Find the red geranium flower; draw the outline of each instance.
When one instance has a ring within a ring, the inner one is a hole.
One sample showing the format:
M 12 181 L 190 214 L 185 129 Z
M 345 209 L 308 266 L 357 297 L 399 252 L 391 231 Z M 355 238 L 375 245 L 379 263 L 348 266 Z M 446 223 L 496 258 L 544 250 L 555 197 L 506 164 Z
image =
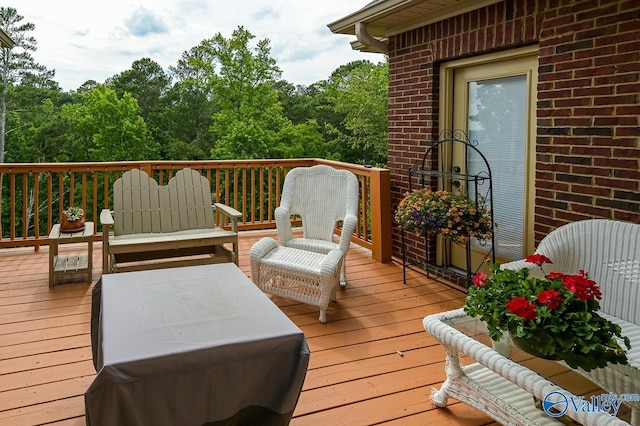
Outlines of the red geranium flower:
M 563 279 L 563 285 L 571 291 L 575 293 L 576 297 L 581 300 L 585 300 L 601 299 L 601 293 L 599 288 L 595 281 L 588 279 L 588 277 L 584 270 L 580 270 L 577 275 L 567 276 Z
M 555 279 L 559 278 L 560 279 L 564 279 L 566 276 L 566 274 L 558 272 L 552 272 L 548 274 L 547 273 L 546 278 L 551 279 Z
M 506 307 L 508 311 L 523 318 L 527 320 L 532 320 L 537 317 L 537 313 L 535 311 L 535 305 L 529 302 L 526 297 L 517 297 L 513 298 L 507 302 Z
M 539 295 L 537 299 L 539 303 L 546 305 L 550 309 L 554 310 L 560 307 L 563 301 L 563 299 L 560 292 L 556 290 L 550 289 L 542 291 Z
M 539 266 L 546 263 L 552 264 L 553 263 L 550 258 L 541 254 L 533 254 L 526 257 L 525 261 L 531 263 L 533 263 Z
M 474 286 L 478 287 L 482 287 L 483 286 L 489 281 L 489 277 L 485 274 L 481 272 L 479 272 L 474 275 L 472 282 L 473 281 Z

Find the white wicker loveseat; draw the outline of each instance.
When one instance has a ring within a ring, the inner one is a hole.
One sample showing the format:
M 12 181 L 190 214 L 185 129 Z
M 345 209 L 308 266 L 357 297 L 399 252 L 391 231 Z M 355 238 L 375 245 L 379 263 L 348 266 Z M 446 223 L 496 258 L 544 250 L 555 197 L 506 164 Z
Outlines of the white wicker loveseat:
M 597 369 L 585 374 L 602 384 L 622 381 L 614 389 L 625 389 L 626 393 L 635 394 L 640 393 L 640 224 L 602 219 L 593 219 L 575 222 L 559 227 L 544 238 L 536 249 L 536 253 L 543 254 L 551 259 L 553 263 L 546 272 L 574 273 L 581 269 L 588 273 L 590 278 L 600 285 L 602 296 L 600 303 L 602 316 L 619 325 L 622 329 L 623 334 L 631 340 L 631 349 L 627 352 L 629 365 L 613 365 L 605 369 Z M 541 277 L 542 273 L 536 265 L 520 260 L 501 265 L 503 269 L 519 270 L 523 268 L 529 268 L 532 276 Z M 634 409 L 635 421 L 640 420 L 637 416 L 638 411 Z

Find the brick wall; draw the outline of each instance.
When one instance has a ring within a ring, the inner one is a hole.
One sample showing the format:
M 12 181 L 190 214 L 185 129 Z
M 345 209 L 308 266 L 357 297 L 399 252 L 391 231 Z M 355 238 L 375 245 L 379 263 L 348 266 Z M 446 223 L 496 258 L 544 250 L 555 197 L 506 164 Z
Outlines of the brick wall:
M 394 209 L 408 188 L 406 171 L 420 160 L 431 140 L 438 136 L 439 62 L 533 44 L 539 44 L 539 73 L 537 117 L 535 226 L 536 244 L 551 230 L 562 224 L 582 219 L 598 217 L 640 222 L 640 2 L 633 0 L 620 1 L 564 0 L 558 1 L 509 0 L 491 6 L 392 37 L 390 41 L 389 67 L 389 148 L 388 163 L 392 176 L 392 200 Z M 421 241 L 411 239 L 411 258 L 422 256 Z M 401 256 L 400 232 L 396 229 L 394 233 L 394 255 Z
M 567 2 L 545 13 L 545 21 L 540 34 L 538 102 L 538 127 L 536 145 L 536 240 L 540 239 L 550 230 L 564 223 L 595 217 L 640 222 L 640 129 L 638 121 L 640 113 L 640 5 L 637 1 L 602 1 L 598 7 L 592 2 Z

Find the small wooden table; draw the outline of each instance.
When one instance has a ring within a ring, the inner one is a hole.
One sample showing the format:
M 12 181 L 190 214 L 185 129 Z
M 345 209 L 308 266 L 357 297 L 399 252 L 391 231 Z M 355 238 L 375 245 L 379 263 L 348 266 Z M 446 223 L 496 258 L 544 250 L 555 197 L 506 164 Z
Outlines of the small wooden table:
M 61 232 L 59 223 L 54 225 L 49 235 L 49 287 L 53 287 L 57 276 L 62 276 L 86 273 L 88 282 L 91 282 L 92 276 L 92 266 L 93 248 L 94 226 L 94 222 L 86 222 L 84 230 L 79 232 L 69 233 L 65 233 Z M 86 254 L 58 255 L 59 244 L 74 243 L 80 243 L 85 241 L 88 246 Z

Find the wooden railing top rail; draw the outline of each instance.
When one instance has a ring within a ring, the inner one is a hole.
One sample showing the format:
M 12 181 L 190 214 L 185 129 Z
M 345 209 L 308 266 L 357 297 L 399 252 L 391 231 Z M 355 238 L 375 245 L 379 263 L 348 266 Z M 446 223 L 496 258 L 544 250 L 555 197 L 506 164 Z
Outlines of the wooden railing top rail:
M 176 171 L 188 167 L 199 171 L 210 180 L 216 201 L 228 204 L 244 213 L 239 229 L 264 229 L 276 227 L 272 212 L 279 202 L 281 188 L 286 174 L 292 168 L 321 164 L 352 171 L 360 181 L 361 208 L 358 228 L 351 240 L 372 250 L 374 258 L 383 261 L 390 260 L 390 225 L 390 183 L 389 170 L 322 159 L 303 159 L 204 160 L 190 161 L 143 161 L 56 163 L 0 163 L 0 187 L 2 191 L 0 225 L 0 247 L 21 246 L 37 246 L 48 243 L 48 230 L 55 224 L 63 209 L 70 205 L 77 205 L 85 208 L 88 220 L 96 222 L 101 209 L 109 207 L 113 181 L 127 170 L 138 168 L 157 178 L 160 184 L 166 183 Z
M 311 166 L 317 164 L 325 164 L 336 168 L 350 170 L 359 175 L 368 176 L 376 172 L 386 172 L 386 169 L 322 159 L 307 158 L 309 159 L 258 159 L 236 160 L 195 160 L 173 161 L 137 161 L 103 162 L 45 163 L 0 163 L 0 173 L 70 172 L 107 171 L 125 171 L 134 168 L 139 168 L 145 170 L 177 170 L 187 167 L 200 170 L 207 170 L 232 169 L 240 167 L 279 166 L 290 168 L 294 167 Z

